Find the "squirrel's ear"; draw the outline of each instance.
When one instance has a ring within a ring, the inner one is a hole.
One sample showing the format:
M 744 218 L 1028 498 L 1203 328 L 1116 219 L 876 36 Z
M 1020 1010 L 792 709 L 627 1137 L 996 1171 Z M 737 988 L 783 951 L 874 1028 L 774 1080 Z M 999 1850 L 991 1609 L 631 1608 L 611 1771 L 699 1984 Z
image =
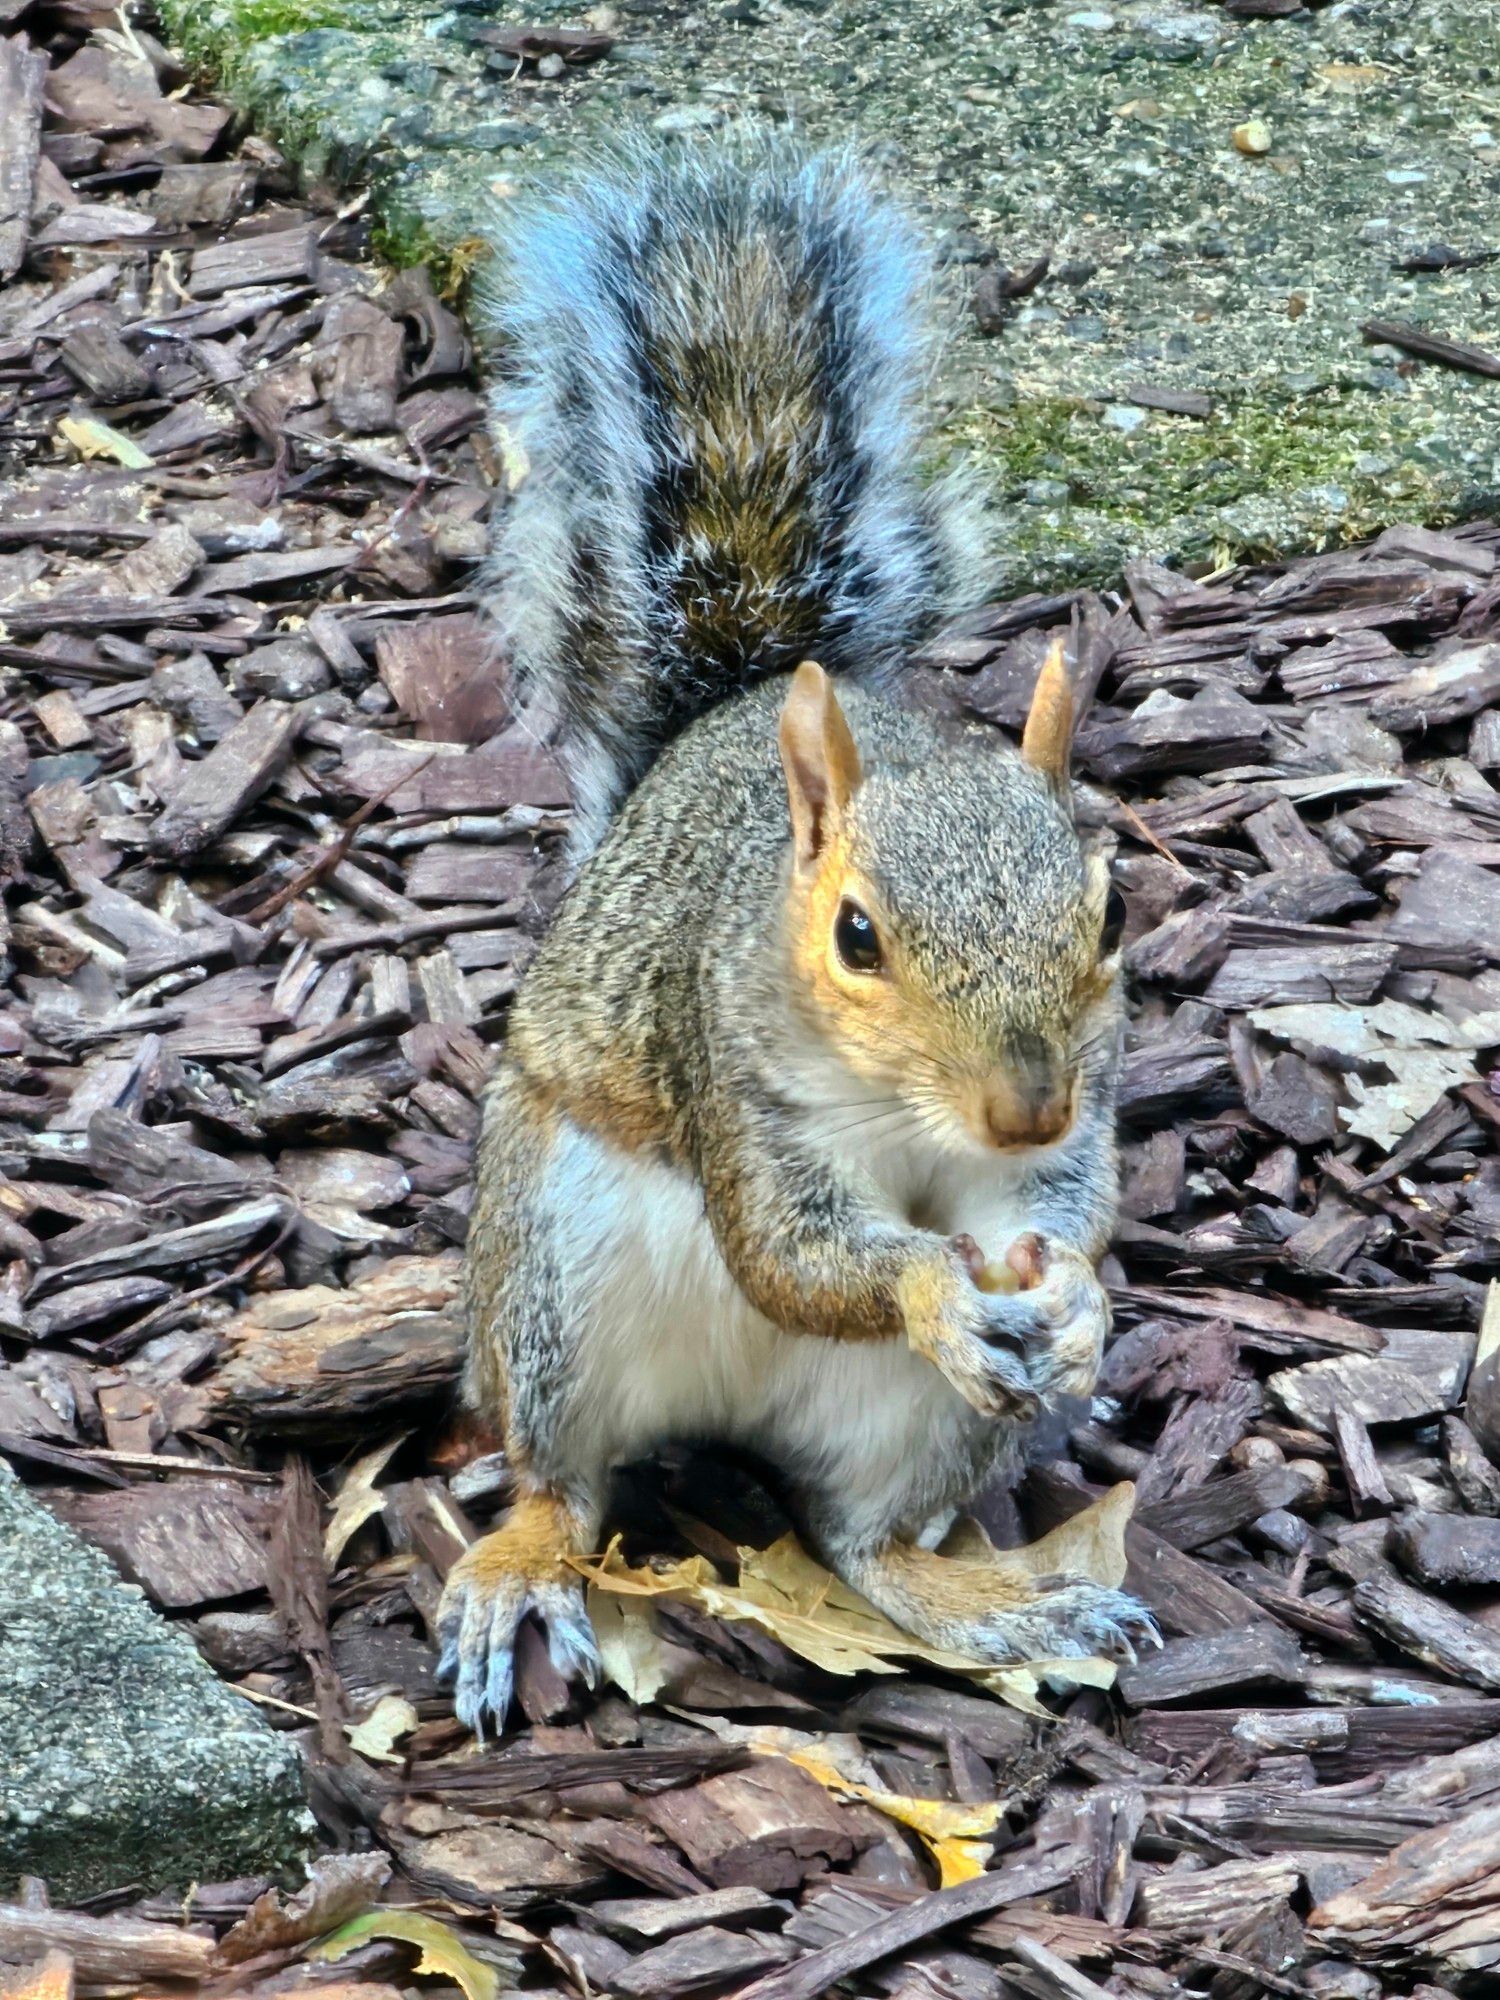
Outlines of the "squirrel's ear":
M 1053 640 L 1037 680 L 1022 739 L 1022 757 L 1044 775 L 1057 793 L 1066 791 L 1073 722 L 1073 699 L 1061 637 Z
M 833 825 L 862 780 L 862 773 L 857 749 L 829 677 L 818 663 L 809 660 L 798 665 L 782 709 L 778 734 L 780 752 L 786 778 L 797 864 L 804 867 L 815 860 L 827 842 Z

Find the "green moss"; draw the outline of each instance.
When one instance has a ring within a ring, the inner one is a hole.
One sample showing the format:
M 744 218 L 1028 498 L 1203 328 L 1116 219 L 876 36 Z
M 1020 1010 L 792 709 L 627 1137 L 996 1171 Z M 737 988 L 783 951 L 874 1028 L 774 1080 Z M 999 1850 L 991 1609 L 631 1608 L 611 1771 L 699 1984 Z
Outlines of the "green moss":
M 299 33 L 319 28 L 350 26 L 353 18 L 349 6 L 342 0 L 230 0 L 235 34 L 244 41 L 257 41 L 273 36 Z
M 1224 404 L 1206 421 L 1152 412 L 1129 434 L 1106 421 L 1105 405 L 1080 397 L 1019 398 L 1007 407 L 970 407 L 951 422 L 945 439 L 965 451 L 985 477 L 1005 520 L 1005 543 L 1029 561 L 1028 578 L 1060 581 L 1101 580 L 1129 554 L 1173 551 L 1189 558 L 1256 559 L 1283 553 L 1290 540 L 1307 547 L 1359 540 L 1396 518 L 1452 519 L 1451 489 L 1422 458 L 1422 413 L 1378 396 L 1327 390 L 1278 403 L 1258 399 Z M 1051 497 L 1064 484 L 1067 498 Z

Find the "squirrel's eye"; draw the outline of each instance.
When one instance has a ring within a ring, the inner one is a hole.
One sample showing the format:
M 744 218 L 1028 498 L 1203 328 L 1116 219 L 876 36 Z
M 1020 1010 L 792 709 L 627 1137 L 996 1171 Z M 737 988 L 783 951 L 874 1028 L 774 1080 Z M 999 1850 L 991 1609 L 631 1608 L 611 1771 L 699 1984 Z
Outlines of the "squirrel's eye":
M 834 941 L 840 960 L 848 970 L 863 973 L 873 973 L 880 969 L 882 961 L 880 942 L 873 921 L 861 907 L 846 898 L 840 905 L 834 928 Z
M 1119 949 L 1127 916 L 1127 910 L 1123 895 L 1112 885 L 1108 892 L 1105 908 L 1100 947 L 1102 957 L 1111 957 Z

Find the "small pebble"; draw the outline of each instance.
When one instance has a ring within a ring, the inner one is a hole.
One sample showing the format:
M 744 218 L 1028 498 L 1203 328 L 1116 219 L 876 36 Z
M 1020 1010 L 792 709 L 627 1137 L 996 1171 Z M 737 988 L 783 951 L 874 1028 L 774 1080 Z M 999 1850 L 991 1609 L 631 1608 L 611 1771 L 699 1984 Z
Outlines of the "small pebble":
M 1240 1440 L 1228 1454 L 1230 1463 L 1238 1470 L 1249 1470 L 1256 1466 L 1283 1463 L 1284 1455 L 1280 1446 L 1272 1439 L 1251 1435 Z
M 1147 422 L 1149 413 L 1144 408 L 1132 405 L 1111 405 L 1106 408 L 1102 421 L 1126 435 L 1133 434 Z

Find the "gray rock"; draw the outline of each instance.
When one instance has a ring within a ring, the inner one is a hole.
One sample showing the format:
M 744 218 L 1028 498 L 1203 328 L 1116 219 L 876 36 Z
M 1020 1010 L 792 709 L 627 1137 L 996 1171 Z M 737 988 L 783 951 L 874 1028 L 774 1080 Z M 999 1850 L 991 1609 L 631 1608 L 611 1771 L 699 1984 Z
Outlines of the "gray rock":
M 42 1876 L 57 1902 L 71 1902 L 133 1884 L 152 1891 L 279 1870 L 295 1861 L 307 1846 L 314 1825 L 305 1808 L 299 1759 L 290 1739 L 274 1734 L 245 1702 L 217 1680 L 191 1644 L 149 1608 L 137 1587 L 122 1582 L 108 1561 L 35 1503 L 0 1461 L 0 1896 L 14 1890 L 19 1875 Z

